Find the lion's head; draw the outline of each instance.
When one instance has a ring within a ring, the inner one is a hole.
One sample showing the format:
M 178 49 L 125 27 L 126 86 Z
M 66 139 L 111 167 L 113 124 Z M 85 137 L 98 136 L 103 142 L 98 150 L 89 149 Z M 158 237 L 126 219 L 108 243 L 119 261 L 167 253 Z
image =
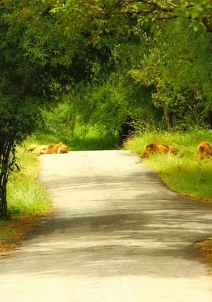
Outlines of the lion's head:
M 68 151 L 68 146 L 62 143 L 60 143 L 58 144 L 57 153 L 67 153 Z

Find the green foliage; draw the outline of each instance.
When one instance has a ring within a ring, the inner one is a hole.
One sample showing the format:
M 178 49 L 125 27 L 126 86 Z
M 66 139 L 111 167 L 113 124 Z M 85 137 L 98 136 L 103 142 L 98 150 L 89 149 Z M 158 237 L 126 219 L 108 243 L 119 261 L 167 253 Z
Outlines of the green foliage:
M 70 149 L 78 151 L 79 150 L 103 150 L 118 149 L 119 147 L 119 143 L 118 134 L 116 133 L 109 132 L 102 129 L 99 132 L 99 128 L 91 127 L 77 127 L 74 131 L 73 135 L 69 138 L 69 141 Z
M 150 48 L 149 52 L 144 58 L 140 65 L 140 69 L 130 71 L 131 75 L 136 81 L 148 86 L 155 85 L 155 91 L 153 91 L 153 101 L 156 107 L 162 107 L 168 128 L 176 127 L 179 129 L 186 129 L 190 126 L 198 125 L 203 126 L 212 108 L 211 89 L 211 85 L 212 55 L 209 51 L 212 39 L 211 35 L 205 32 L 203 28 L 199 28 L 196 33 L 189 26 L 189 21 L 179 19 L 171 22 L 164 28 L 163 32 L 160 36 L 156 36 Z
M 12 228 L 4 226 L 4 224 L 7 224 L 3 221 L 0 221 L 0 240 L 3 240 L 10 239 L 15 235 L 15 231 Z
M 53 29 L 52 25 L 55 21 L 49 13 L 49 7 L 36 0 L 36 4 L 26 0 L 22 1 L 14 0 L 16 1 L 1 1 L 0 6 L 0 11 L 1 41 L 3 41 L 0 46 L 1 51 L 0 60 L 1 75 L 0 78 L 0 114 L 1 118 L 0 123 L 0 217 L 7 216 L 6 187 L 10 173 L 16 166 L 16 145 L 22 142 L 27 136 L 33 132 L 42 121 L 41 108 L 50 108 L 57 100 L 68 81 L 68 77 L 64 72 L 66 69 L 62 66 L 53 65 L 55 57 L 59 55 L 53 51 L 58 43 L 58 39 L 49 41 Z
M 149 127 L 148 123 L 153 122 L 156 126 L 161 117 L 161 113 L 159 109 L 155 108 L 152 103 L 147 101 L 151 98 L 151 89 L 143 87 L 134 82 L 131 77 L 122 75 L 118 73 L 112 73 L 107 82 L 100 86 L 93 86 L 85 90 L 78 95 L 68 97 L 62 102 L 52 111 L 43 113 L 45 124 L 40 127 L 40 133 L 43 133 L 57 137 L 57 141 L 69 141 L 71 137 L 75 135 L 78 128 L 85 129 L 85 134 L 90 128 L 97 132 L 103 137 L 107 136 L 116 138 L 116 145 L 120 144 L 120 136 L 123 123 L 130 117 L 133 125 L 137 131 L 143 130 Z
M 211 36 L 199 22 L 205 16 L 209 14 L 210 5 L 206 1 L 203 5 L 197 1 L 192 1 L 188 4 L 183 1 L 165 2 L 160 0 L 156 3 L 146 1 L 145 3 L 138 1 L 123 2 L 117 1 L 86 1 L 80 4 L 73 0 L 65 3 L 58 1 L 52 11 L 60 21 L 60 28 L 67 28 L 66 37 L 81 37 L 82 33 L 87 48 L 94 54 L 98 53 L 99 61 L 92 65 L 93 77 L 99 85 L 100 81 L 100 61 L 105 60 L 100 54 L 106 52 L 111 58 L 107 67 L 112 73 L 108 78 L 104 79 L 100 86 L 86 86 L 80 94 L 80 98 L 71 99 L 70 112 L 75 113 L 81 123 L 104 127 L 110 131 L 120 130 L 121 126 L 129 115 L 140 120 L 140 128 L 150 120 L 159 127 L 165 127 L 160 125 L 166 123 L 167 129 L 187 129 L 195 125 L 211 127 L 212 123 L 211 114 L 211 54 L 208 50 L 211 44 Z M 198 11 L 201 6 L 202 12 L 197 20 L 190 19 L 189 10 Z M 181 9 L 181 16 L 187 11 L 186 19 L 182 18 L 175 19 L 175 14 L 180 15 Z M 195 32 L 192 28 L 199 23 Z M 137 83 L 132 83 L 132 77 Z
M 82 2 L 75 0 L 70 0 L 65 2 L 60 0 L 53 4 L 52 12 L 57 15 L 63 28 L 66 28 L 67 35 L 72 36 L 74 32 L 80 35 L 80 30 L 89 34 L 91 37 L 90 41 L 94 44 L 102 45 L 102 37 L 109 34 L 117 36 L 126 35 L 137 31 L 136 25 L 152 25 L 157 31 L 157 26 L 165 23 L 166 22 L 179 16 L 185 18 L 190 19 L 194 24 L 194 28 L 198 28 L 198 25 L 202 23 L 206 27 L 208 31 L 212 31 L 211 26 L 212 16 L 211 11 L 212 5 L 210 0 L 192 0 L 186 1 L 182 0 L 164 1 L 142 1 L 136 0 L 130 1 L 108 0 L 86 0 Z M 49 0 L 43 0 L 43 2 L 49 2 Z
M 210 0 L 203 0 L 205 1 L 197 0 L 191 0 L 193 1 L 184 2 L 186 1 L 181 1 L 181 5 L 175 9 L 175 14 L 178 16 L 189 18 L 190 18 L 193 20 L 201 20 L 204 18 L 211 18 L 212 15 L 211 12 L 212 5 Z
M 119 140 L 118 133 L 114 133 L 106 131 L 102 128 L 102 129 L 96 127 L 88 126 L 78 126 L 76 125 L 74 129 L 68 129 L 70 128 L 63 129 L 63 132 L 56 128 L 54 128 L 55 124 L 50 125 L 53 132 L 46 133 L 48 132 L 38 132 L 34 135 L 30 136 L 25 143 L 26 147 L 32 143 L 47 144 L 52 142 L 57 143 L 61 141 L 68 145 L 69 151 L 92 150 L 100 150 L 115 149 L 119 148 Z

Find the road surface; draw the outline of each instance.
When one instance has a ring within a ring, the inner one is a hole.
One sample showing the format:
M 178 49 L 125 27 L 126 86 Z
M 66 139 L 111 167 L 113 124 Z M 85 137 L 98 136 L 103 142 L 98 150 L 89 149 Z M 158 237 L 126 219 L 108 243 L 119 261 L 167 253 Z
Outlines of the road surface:
M 54 205 L 54 211 L 51 215 L 44 219 L 39 228 L 31 234 L 18 250 L 12 252 L 8 258 L 0 259 L 0 302 L 8 302 L 132 302 L 212 302 L 212 284 L 211 269 L 207 263 L 202 259 L 193 245 L 194 242 L 211 236 L 212 206 L 188 201 L 166 188 L 153 171 L 141 163 L 139 157 L 129 151 L 112 151 L 74 151 L 67 154 L 46 155 L 40 156 L 40 179 L 49 191 Z

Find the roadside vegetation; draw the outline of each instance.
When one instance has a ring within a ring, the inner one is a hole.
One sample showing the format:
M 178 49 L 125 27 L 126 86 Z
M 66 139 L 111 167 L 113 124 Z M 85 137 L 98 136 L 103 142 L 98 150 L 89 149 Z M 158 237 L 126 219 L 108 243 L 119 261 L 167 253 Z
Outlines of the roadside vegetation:
M 89 126 L 88 127 L 84 126 L 81 127 L 79 126 L 74 129 L 64 127 L 59 128 L 56 125 L 53 129 L 54 123 L 58 123 L 55 120 L 52 124 L 51 131 L 45 129 L 46 133 L 40 132 L 35 134 L 29 137 L 24 143 L 26 147 L 31 144 L 36 143 L 40 144 L 57 143 L 61 142 L 61 141 L 69 146 L 69 151 L 92 150 L 104 150 L 120 148 L 117 134 L 115 132 L 114 134 L 103 130 L 99 131 L 99 129 L 95 127 Z
M 23 147 L 19 147 L 17 156 L 18 158 L 17 163 L 20 170 L 12 173 L 10 179 L 8 186 L 8 209 L 9 217 L 13 218 L 17 217 L 21 215 L 25 215 L 36 216 L 46 212 L 50 209 L 50 201 L 47 193 L 45 189 L 38 180 L 39 161 L 37 155 L 27 153 Z
M 190 199 L 197 200 L 208 201 L 212 202 L 212 192 L 211 188 L 212 182 L 212 158 L 206 158 L 203 160 L 199 160 L 197 153 L 197 146 L 202 141 L 207 141 L 212 142 L 212 131 L 197 129 L 186 132 L 146 132 L 127 140 L 124 144 L 124 148 L 131 150 L 137 154 L 141 154 L 145 146 L 146 145 L 154 142 L 167 144 L 176 147 L 179 152 L 177 155 L 167 154 L 152 154 L 148 159 L 142 159 L 143 162 L 156 171 L 158 175 L 170 189 L 179 193 Z
M 39 164 L 37 155 L 27 153 L 23 146 L 17 148 L 17 164 L 19 168 L 11 173 L 7 188 L 8 208 L 8 218 L 0 221 L 0 246 L 6 241 L 14 239 L 18 239 L 28 231 L 38 224 L 41 218 L 42 217 L 51 211 L 51 203 L 48 194 L 43 186 L 38 180 L 38 174 Z
M 141 159 L 144 163 L 157 172 L 158 175 L 170 189 L 179 193 L 190 199 L 206 201 L 212 202 L 212 192 L 211 188 L 212 180 L 212 158 L 206 158 L 200 161 L 197 152 L 197 147 L 200 142 L 205 141 L 212 142 L 212 131 L 203 129 L 199 127 L 182 132 L 178 131 L 173 131 L 169 132 L 151 128 L 151 130 L 137 131 L 134 135 L 129 137 L 123 144 L 119 144 L 119 139 L 117 133 L 109 134 L 100 129 L 94 127 L 77 127 L 71 130 L 67 127 L 61 129 L 54 126 L 54 121 L 51 125 L 51 131 L 47 129 L 45 134 L 41 132 L 36 135 L 31 136 L 25 143 L 26 146 L 32 143 L 46 144 L 52 142 L 58 143 L 61 140 L 69 146 L 69 151 L 86 150 L 122 149 L 127 149 L 139 155 L 142 153 L 146 145 L 152 143 L 162 143 L 173 146 L 178 150 L 178 154 L 174 156 L 171 154 L 153 154 L 147 159 Z M 52 120 L 52 115 L 50 114 L 50 120 Z

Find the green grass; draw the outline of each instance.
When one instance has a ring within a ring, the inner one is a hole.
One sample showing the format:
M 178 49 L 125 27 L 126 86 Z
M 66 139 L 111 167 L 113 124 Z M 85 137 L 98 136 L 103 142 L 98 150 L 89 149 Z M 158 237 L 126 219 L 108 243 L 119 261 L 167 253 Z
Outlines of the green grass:
M 26 152 L 23 148 L 19 147 L 17 155 L 18 159 L 18 164 L 20 168 L 20 172 L 14 172 L 11 174 L 7 189 L 8 213 L 11 218 L 15 217 L 22 215 L 28 215 L 30 216 L 39 215 L 48 211 L 51 206 L 49 197 L 45 189 L 42 184 L 38 182 L 37 177 L 39 163 L 36 155 Z
M 7 222 L 4 220 L 0 220 L 0 240 L 10 239 L 10 238 L 14 236 L 15 232 L 13 229 L 7 226 Z
M 129 149 L 138 154 L 142 153 L 145 146 L 146 145 L 153 142 L 159 142 L 174 146 L 179 150 L 178 155 L 174 156 L 170 154 L 166 155 L 160 154 L 154 154 L 147 159 L 143 159 L 142 161 L 157 172 L 158 176 L 164 181 L 169 188 L 177 192 L 190 195 L 192 197 L 212 201 L 212 158 L 207 158 L 200 161 L 197 154 L 197 145 L 202 141 L 207 141 L 212 142 L 212 131 L 196 130 L 186 133 L 146 133 L 141 136 L 135 137 L 127 141 L 124 146 L 125 149 Z
M 101 131 L 94 127 L 77 127 L 72 134 L 72 132 L 68 131 L 65 133 L 59 135 L 58 133 L 54 135 L 52 134 L 39 133 L 28 138 L 25 143 L 26 147 L 31 144 L 34 143 L 42 144 L 57 143 L 61 141 L 69 146 L 69 151 L 92 150 L 102 150 L 115 149 L 119 148 L 118 141 L 117 133 L 110 133 L 107 131 Z
M 11 228 L 7 226 L 7 222 L 3 220 L 0 220 L 0 240 L 4 240 L 10 238 L 14 235 L 14 230 Z
M 0 234 L 0 240 L 4 240 L 8 239 L 13 238 L 14 234 L 15 236 L 15 232 L 12 228 L 6 227 L 5 227 L 1 229 Z

